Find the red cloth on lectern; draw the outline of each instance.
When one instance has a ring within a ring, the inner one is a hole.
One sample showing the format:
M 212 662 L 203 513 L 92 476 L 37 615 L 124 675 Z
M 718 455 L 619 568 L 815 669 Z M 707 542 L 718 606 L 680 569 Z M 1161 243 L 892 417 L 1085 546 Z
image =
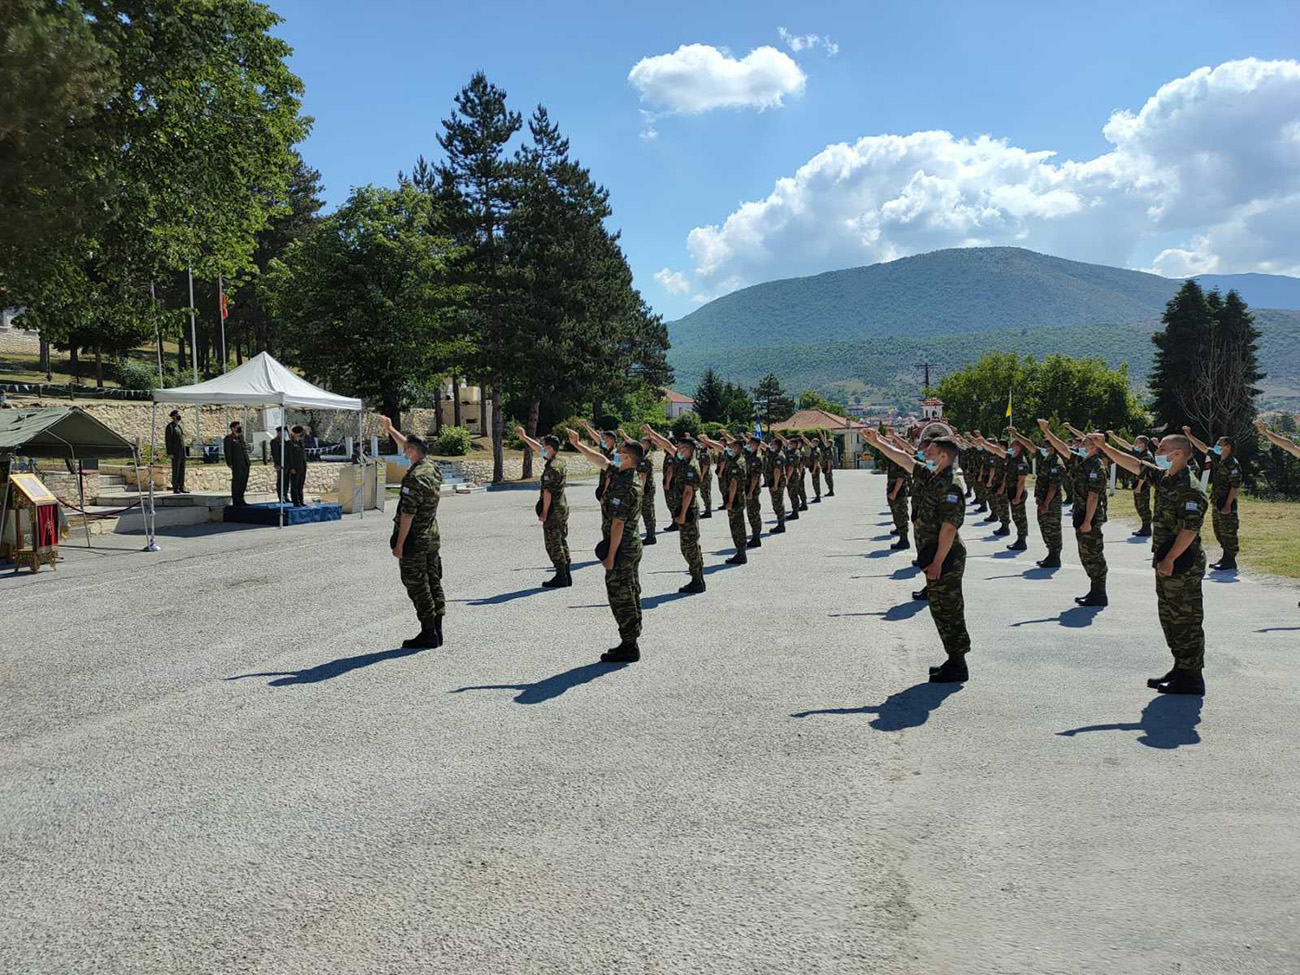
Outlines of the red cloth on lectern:
M 46 546 L 57 546 L 58 540 L 56 505 L 52 504 L 38 506 L 36 510 L 36 543 L 37 547 Z

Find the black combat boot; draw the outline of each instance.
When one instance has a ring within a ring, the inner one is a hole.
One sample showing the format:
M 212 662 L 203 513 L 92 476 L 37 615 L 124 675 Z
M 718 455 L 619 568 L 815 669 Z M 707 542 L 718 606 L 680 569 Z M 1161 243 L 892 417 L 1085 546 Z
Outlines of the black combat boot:
M 777 527 L 771 530 L 771 534 L 781 534 L 787 532 L 784 524 L 784 520 L 780 521 L 777 526 Z
M 832 490 L 828 490 L 826 497 L 834 497 L 835 495 L 834 491 Z
M 892 535 L 897 536 L 900 534 L 898 529 L 896 527 L 890 529 L 889 534 Z
M 816 494 L 810 503 L 820 503 L 822 499 L 820 494 Z
M 893 550 L 906 550 L 910 548 L 910 543 L 906 533 L 899 536 L 898 540 L 889 547 Z
M 808 511 L 808 502 L 802 502 L 800 506 L 800 511 Z
M 1225 553 L 1219 561 L 1210 566 L 1211 569 L 1219 571 L 1229 571 L 1237 569 L 1237 563 L 1234 555 L 1229 555 Z
M 1158 684 L 1156 690 L 1162 694 L 1185 695 L 1205 695 L 1205 686 L 1202 673 L 1176 668 L 1170 678 Z
M 1015 542 L 1007 546 L 1007 550 L 1012 551 L 1025 551 L 1027 548 L 1026 538 L 1024 535 L 1020 535 Z
M 749 540 L 746 545 L 747 548 L 757 548 L 762 546 L 760 535 L 754 534 Z
M 669 525 L 664 530 L 665 533 L 670 533 L 679 531 L 679 527 L 674 521 L 670 521 Z
M 1170 669 L 1166 674 L 1160 677 L 1148 678 L 1146 682 L 1147 686 L 1152 689 L 1158 689 L 1159 685 L 1168 681 L 1174 677 L 1177 672 L 1177 666 Z
M 707 508 L 700 516 L 701 519 L 710 519 L 712 516 L 712 508 Z
M 988 510 L 986 502 L 979 502 L 975 508 L 973 509 L 972 514 L 977 514 L 985 512 Z
M 640 661 L 640 653 L 637 641 L 633 640 L 624 640 L 616 647 L 602 654 L 600 658 L 602 662 L 615 663 L 628 663 Z
M 434 618 L 434 627 L 436 639 L 436 646 L 440 647 L 444 644 L 443 621 L 444 617 L 439 615 Z
M 740 565 L 747 564 L 747 555 L 744 548 L 739 548 L 733 556 L 725 561 L 728 564 Z
M 922 601 L 928 601 L 928 584 L 920 590 L 911 593 L 913 600 Z
M 565 571 L 564 567 L 557 567 L 554 575 L 550 578 L 543 581 L 541 585 L 545 588 L 560 588 L 564 586 L 564 581 Z
M 963 656 L 950 656 L 945 662 L 936 669 L 932 669 L 929 675 L 929 681 L 933 683 L 955 683 L 964 682 L 969 679 L 968 667 Z
M 436 629 L 433 623 L 423 624 L 419 634 L 402 642 L 402 649 L 432 649 L 438 646 Z
M 786 517 L 786 521 L 798 520 L 799 516 L 797 507 L 790 513 Z
M 1144 525 L 1132 533 L 1132 537 L 1151 537 L 1151 529 L 1150 525 Z
M 1084 596 L 1076 597 L 1075 601 L 1079 606 L 1088 607 L 1103 607 L 1108 606 L 1108 599 L 1105 584 L 1098 585 L 1094 584 L 1088 593 Z
M 1060 568 L 1061 566 L 1059 550 L 1049 550 L 1048 554 L 1046 558 L 1037 562 L 1037 566 L 1041 568 Z
M 678 592 L 682 594 L 694 594 L 706 592 L 706 585 L 703 576 L 693 576 L 691 582 L 684 586 L 679 588 Z
M 643 541 L 643 545 L 648 546 L 657 544 L 656 534 L 653 530 L 646 533 Z
M 994 536 L 1002 537 L 1009 536 L 1011 532 L 1009 525 L 1004 522 L 993 533 Z

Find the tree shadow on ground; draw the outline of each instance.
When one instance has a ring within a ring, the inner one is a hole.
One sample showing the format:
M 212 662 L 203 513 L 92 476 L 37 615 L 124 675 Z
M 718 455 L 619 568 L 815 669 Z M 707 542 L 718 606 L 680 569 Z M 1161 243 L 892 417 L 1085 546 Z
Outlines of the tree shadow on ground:
M 877 717 L 868 723 L 874 729 L 884 731 L 899 731 L 924 725 L 929 717 L 947 698 L 961 689 L 962 684 L 937 684 L 926 681 L 891 695 L 879 705 L 868 705 L 856 708 L 841 708 L 812 710 L 793 713 L 792 718 L 803 718 L 818 715 L 842 715 L 873 714 Z
M 1159 694 L 1144 707 L 1138 722 L 1120 722 L 1085 726 L 1060 732 L 1058 736 L 1073 737 L 1083 733 L 1113 731 L 1138 731 L 1143 733 L 1136 740 L 1147 747 L 1167 750 L 1200 743 L 1201 737 L 1196 729 L 1200 721 L 1203 697 L 1194 695 L 1167 695 Z
M 387 660 L 408 656 L 421 652 L 421 648 L 397 648 L 366 654 L 341 658 L 303 670 L 280 672 L 262 672 L 239 675 L 223 678 L 228 681 L 256 677 L 275 677 L 279 679 L 269 681 L 267 686 L 277 687 L 320 682 Z
M 1009 625 L 1013 628 L 1034 624 L 1051 623 L 1057 623 L 1063 627 L 1074 628 L 1081 628 L 1090 626 L 1098 613 L 1103 607 L 1086 607 L 1080 606 L 1069 609 L 1054 617 L 1021 621 Z
M 514 698 L 515 703 L 527 705 L 540 704 L 557 698 L 572 688 L 591 682 L 606 674 L 625 669 L 627 664 L 597 662 L 583 665 L 533 683 L 484 685 L 468 686 L 456 689 L 449 693 L 483 690 L 512 690 L 520 692 Z

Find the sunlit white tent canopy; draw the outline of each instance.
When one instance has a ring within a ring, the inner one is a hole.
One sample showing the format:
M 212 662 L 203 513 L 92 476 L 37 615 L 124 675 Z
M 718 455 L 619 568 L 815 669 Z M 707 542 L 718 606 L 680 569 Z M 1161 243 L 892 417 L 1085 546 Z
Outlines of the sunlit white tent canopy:
M 157 409 L 158 405 L 230 405 L 354 411 L 358 412 L 358 439 L 361 444 L 361 465 L 364 471 L 364 404 L 360 399 L 337 395 L 310 383 L 284 366 L 268 353 L 262 352 L 239 367 L 205 382 L 187 386 L 157 390 L 152 397 L 154 402 L 151 449 L 156 441 Z M 150 476 L 150 513 L 153 513 L 153 488 Z M 151 526 L 149 544 L 151 550 L 156 544 Z M 287 438 L 287 430 L 282 428 L 281 437 L 282 444 Z M 281 505 L 280 521 L 283 526 L 283 505 Z
M 307 409 L 328 409 L 350 411 L 363 411 L 362 400 L 334 394 L 311 383 L 289 370 L 268 353 L 263 352 L 237 368 L 207 381 L 193 385 L 155 391 L 153 398 L 157 404 L 286 406 Z

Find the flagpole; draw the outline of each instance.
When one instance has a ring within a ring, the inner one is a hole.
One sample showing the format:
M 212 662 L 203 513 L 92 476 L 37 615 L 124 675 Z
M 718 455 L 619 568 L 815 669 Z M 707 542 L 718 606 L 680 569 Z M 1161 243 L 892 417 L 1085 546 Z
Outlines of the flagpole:
M 227 316 L 224 298 L 223 283 L 222 275 L 218 275 L 218 293 L 217 297 L 218 313 L 221 330 L 221 337 L 223 360 L 223 373 L 227 371 L 228 363 L 226 340 L 225 321 Z

